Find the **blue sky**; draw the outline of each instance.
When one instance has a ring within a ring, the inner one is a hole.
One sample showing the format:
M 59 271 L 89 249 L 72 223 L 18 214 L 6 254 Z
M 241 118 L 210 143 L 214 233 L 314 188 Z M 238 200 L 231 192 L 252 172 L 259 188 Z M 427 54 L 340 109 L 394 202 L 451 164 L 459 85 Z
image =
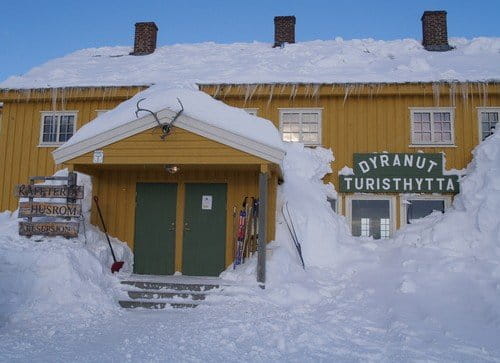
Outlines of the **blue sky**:
M 447 10 L 449 35 L 469 38 L 479 36 L 500 36 L 498 22 L 500 0 L 418 0 L 414 1 L 374 0 L 310 0 L 306 1 L 290 0 L 255 0 L 251 1 L 225 0 L 163 0 L 123 1 L 114 0 L 86 1 L 60 0 L 18 0 L 3 2 L 1 8 L 2 19 L 0 23 L 0 81 L 11 75 L 24 73 L 33 67 L 49 60 L 83 48 L 116 45 L 133 45 L 134 23 L 138 21 L 155 21 L 159 28 L 158 45 L 212 41 L 226 43 L 256 41 L 273 42 L 273 17 L 277 15 L 293 15 L 297 16 L 296 41 L 330 39 L 339 36 L 345 39 L 360 38 L 391 39 L 411 37 L 421 39 L 421 27 L 420 16 L 424 10 Z

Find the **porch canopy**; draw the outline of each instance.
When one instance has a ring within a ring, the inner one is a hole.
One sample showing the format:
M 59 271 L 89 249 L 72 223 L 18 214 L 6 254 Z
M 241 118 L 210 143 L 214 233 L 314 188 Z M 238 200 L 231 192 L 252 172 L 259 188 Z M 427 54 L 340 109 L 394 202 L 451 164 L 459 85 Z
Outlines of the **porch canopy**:
M 174 183 L 178 185 L 176 226 L 184 225 L 186 186 L 190 183 L 223 183 L 227 186 L 225 266 L 232 262 L 235 231 L 234 212 L 240 208 L 244 197 L 251 196 L 260 199 L 261 206 L 259 218 L 259 240 L 267 242 L 274 238 L 276 191 L 278 177 L 281 175 L 280 164 L 285 154 L 283 145 L 278 131 L 270 121 L 251 115 L 243 110 L 228 106 L 200 91 L 153 86 L 81 127 L 71 139 L 53 152 L 55 162 L 91 175 L 93 179 L 93 193 L 99 196 L 111 234 L 125 241 L 133 248 L 137 238 L 135 206 L 138 183 Z M 175 271 L 183 271 L 183 229 L 177 227 L 175 239 Z M 259 248 L 260 260 L 258 281 L 264 282 L 264 268 L 265 248 Z M 172 123 L 170 132 L 164 137 L 163 125 Z

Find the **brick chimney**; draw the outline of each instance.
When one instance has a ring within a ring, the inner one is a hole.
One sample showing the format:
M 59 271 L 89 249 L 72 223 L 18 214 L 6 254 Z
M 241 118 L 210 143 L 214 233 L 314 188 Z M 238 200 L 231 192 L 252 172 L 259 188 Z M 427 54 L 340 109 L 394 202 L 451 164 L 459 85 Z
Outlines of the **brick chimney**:
M 295 16 L 274 16 L 275 34 L 274 47 L 279 47 L 286 43 L 295 43 L 295 26 L 296 20 Z
M 154 22 L 139 22 L 135 24 L 135 31 L 134 50 L 130 55 L 146 55 L 150 54 L 154 52 L 156 48 L 157 38 L 157 34 L 158 28 Z
M 448 43 L 447 26 L 447 11 L 424 11 L 424 12 L 421 18 L 422 24 L 423 37 L 422 44 L 427 51 L 447 51 L 453 49 Z

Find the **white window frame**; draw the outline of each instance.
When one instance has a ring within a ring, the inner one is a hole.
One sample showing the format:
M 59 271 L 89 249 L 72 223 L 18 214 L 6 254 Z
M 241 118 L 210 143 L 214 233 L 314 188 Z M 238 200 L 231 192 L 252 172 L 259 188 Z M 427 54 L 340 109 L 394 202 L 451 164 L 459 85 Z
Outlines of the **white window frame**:
M 389 204 L 390 232 L 389 239 L 393 236 L 396 230 L 396 196 L 394 195 L 368 194 L 370 193 L 356 193 L 345 196 L 346 204 L 345 206 L 346 210 L 346 215 L 350 230 L 352 235 L 352 200 L 388 200 Z
M 418 194 L 409 193 L 405 194 L 400 194 L 400 228 L 407 226 L 407 217 L 406 202 L 409 200 L 444 200 L 444 208 L 445 212 L 451 205 L 452 201 L 452 196 L 443 194 Z
M 432 147 L 456 147 L 455 142 L 455 107 L 409 107 L 410 113 L 410 143 L 409 147 L 421 147 L 425 146 Z M 433 113 L 435 112 L 446 112 L 450 113 L 451 133 L 451 139 L 449 143 L 437 142 L 433 142 L 432 140 L 434 136 L 434 130 Z M 431 132 L 431 142 L 427 143 L 416 143 L 413 138 L 414 136 L 414 113 L 430 113 L 431 117 Z
M 314 108 L 278 108 L 279 114 L 279 131 L 282 138 L 283 120 L 283 114 L 288 112 L 303 113 L 317 113 L 319 121 L 318 124 L 318 143 L 306 143 L 301 140 L 298 142 L 300 142 L 307 146 L 322 146 L 322 114 L 323 108 Z
M 499 119 L 500 119 L 500 107 L 477 107 L 478 127 L 478 142 L 480 143 L 483 141 L 482 136 L 482 120 L 481 113 L 484 112 L 494 112 L 498 113 Z M 499 123 L 498 123 L 500 126 L 500 120 Z
M 245 111 L 249 114 L 254 116 L 258 116 L 258 110 L 260 109 L 256 108 L 244 108 Z
M 40 111 L 41 116 L 40 117 L 40 124 L 39 143 L 38 147 L 55 147 L 64 144 L 64 142 L 43 142 L 43 132 L 44 120 L 45 116 L 74 116 L 74 131 L 73 136 L 77 130 L 77 121 L 78 111 L 74 110 L 72 111 Z M 59 124 L 57 124 L 56 131 L 56 139 L 59 140 Z

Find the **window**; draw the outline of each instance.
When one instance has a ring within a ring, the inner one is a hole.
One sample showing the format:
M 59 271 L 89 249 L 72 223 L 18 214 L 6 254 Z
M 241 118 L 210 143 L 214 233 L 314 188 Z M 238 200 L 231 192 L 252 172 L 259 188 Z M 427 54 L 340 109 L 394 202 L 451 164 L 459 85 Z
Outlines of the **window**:
M 410 224 L 419 219 L 427 216 L 436 211 L 444 213 L 444 211 L 451 205 L 451 197 L 443 195 L 401 195 L 401 225 Z
M 74 133 L 76 128 L 76 112 L 42 112 L 41 119 L 41 125 L 40 146 L 54 146 L 59 145 L 69 140 Z
M 479 131 L 480 141 L 484 140 L 489 136 L 493 134 L 494 131 L 498 124 L 500 113 L 500 108 L 493 108 L 487 107 L 485 108 L 478 108 L 479 126 Z
M 245 108 L 244 110 L 249 114 L 255 116 L 259 115 L 258 114 L 258 108 Z
M 414 145 L 454 145 L 454 113 L 453 108 L 411 108 L 411 143 Z
M 283 141 L 294 142 L 301 142 L 307 145 L 312 146 L 321 145 L 321 116 L 322 110 L 320 109 L 314 108 L 312 109 L 280 109 L 280 133 L 281 131 Z
M 358 195 L 348 196 L 346 202 L 347 214 L 351 223 L 352 235 L 355 236 L 367 237 L 371 236 L 375 239 L 385 239 L 390 237 L 395 227 L 393 215 L 395 198 L 391 196 L 381 196 L 364 194 Z

